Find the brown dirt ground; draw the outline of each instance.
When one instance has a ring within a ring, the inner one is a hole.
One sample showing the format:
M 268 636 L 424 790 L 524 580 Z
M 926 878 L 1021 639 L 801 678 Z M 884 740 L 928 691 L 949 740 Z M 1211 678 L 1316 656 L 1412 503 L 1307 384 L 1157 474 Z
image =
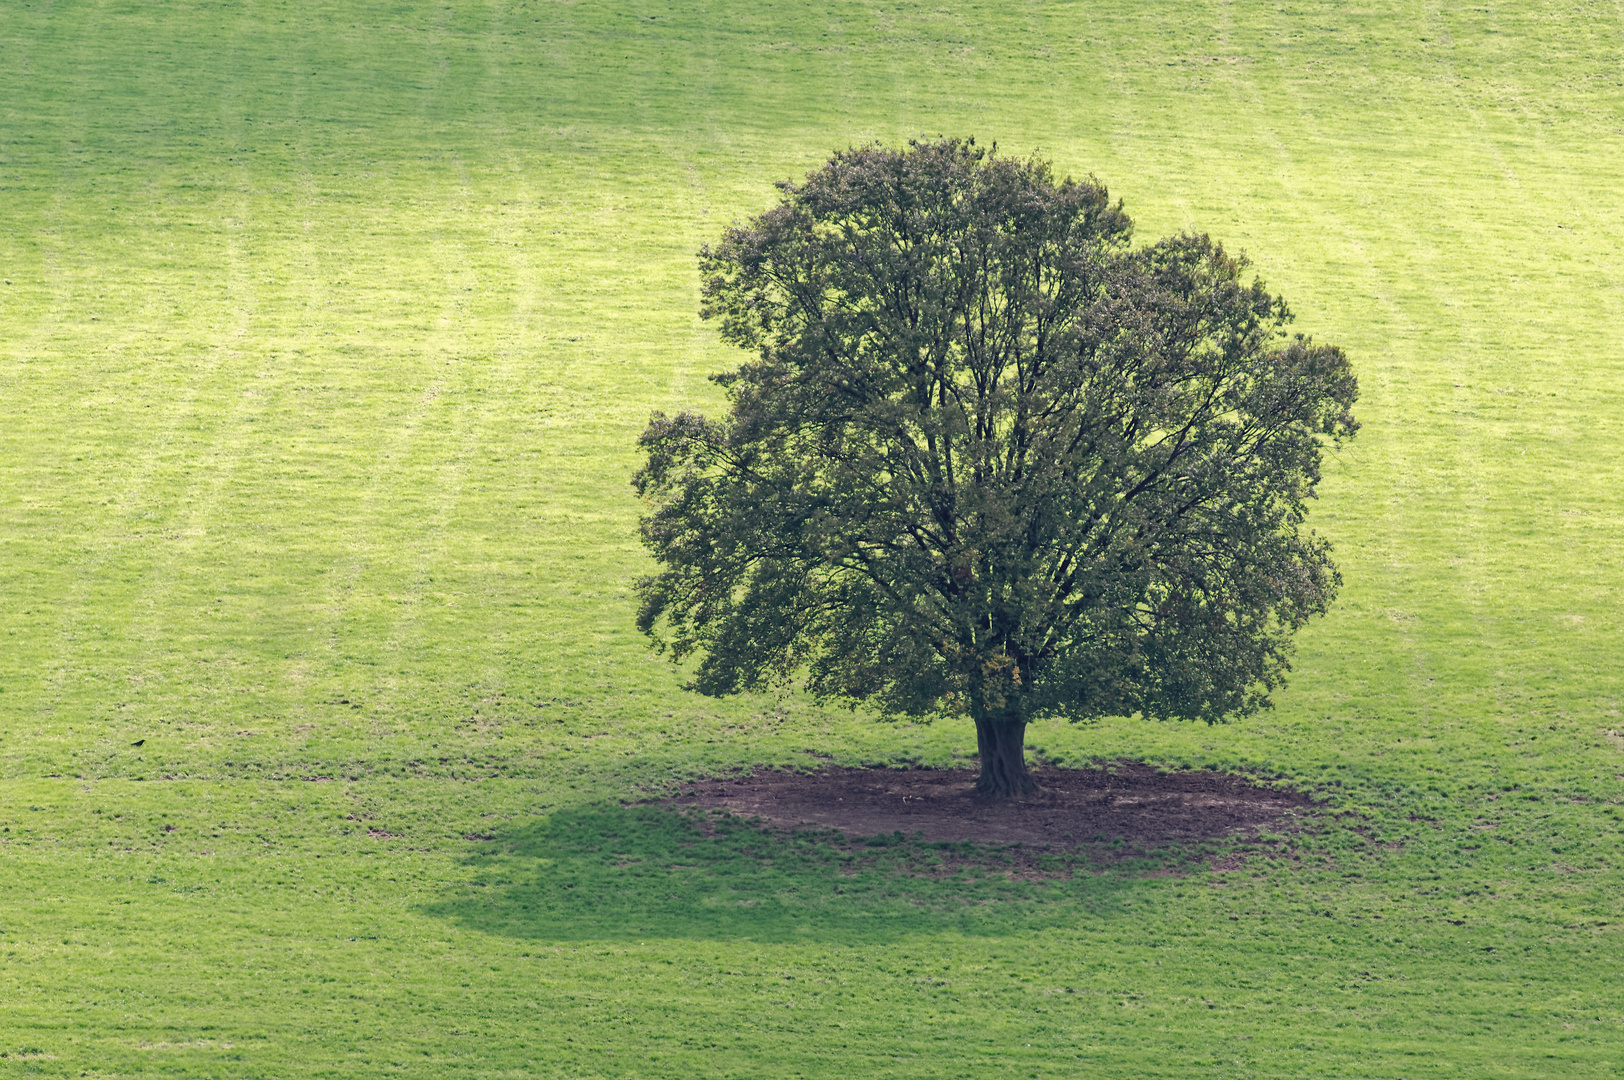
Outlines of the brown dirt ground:
M 1043 791 L 1025 800 L 995 804 L 974 794 L 975 771 L 828 767 L 814 773 L 766 772 L 750 777 L 695 782 L 670 802 L 674 805 L 726 811 L 783 828 L 822 826 L 857 838 L 900 833 L 930 841 L 1074 848 L 1119 840 L 1142 851 L 1171 843 L 1254 835 L 1261 827 L 1298 823 L 1314 806 L 1306 794 L 1260 787 L 1234 776 L 1207 771 L 1160 771 L 1147 765 L 1122 763 L 1103 769 L 1042 768 L 1033 772 Z

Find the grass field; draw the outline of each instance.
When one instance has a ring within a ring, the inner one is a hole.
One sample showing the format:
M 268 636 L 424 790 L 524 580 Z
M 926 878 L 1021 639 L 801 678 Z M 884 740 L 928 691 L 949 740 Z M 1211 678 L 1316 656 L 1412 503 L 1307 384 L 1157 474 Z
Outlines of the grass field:
M 990 4 L 463 2 L 18 3 L 0 12 L 0 1075 L 260 1077 L 1617 1077 L 1624 1061 L 1624 682 L 1619 661 L 1624 572 L 1624 7 L 1606 3 Z M 839 146 L 965 133 L 1109 183 L 1149 237 L 1188 227 L 1247 250 L 1308 331 L 1348 349 L 1362 378 L 1361 437 L 1329 465 L 1316 524 L 1335 539 L 1347 585 L 1332 615 L 1303 634 L 1295 679 L 1272 714 L 1231 726 L 1038 724 L 1028 740 L 1052 761 L 1135 760 L 1239 770 L 1320 793 L 1329 807 L 1317 832 L 1251 844 L 1214 868 L 1175 852 L 1097 872 L 1011 879 L 994 853 L 954 877 L 927 871 L 939 852 L 911 843 L 854 850 L 621 805 L 696 775 L 816 762 L 945 764 L 974 752 L 969 726 L 884 725 L 798 698 L 696 699 L 634 633 L 628 585 L 648 568 L 635 538 L 634 440 L 650 410 L 720 406 L 706 375 L 737 362 L 698 318 L 694 250 Z

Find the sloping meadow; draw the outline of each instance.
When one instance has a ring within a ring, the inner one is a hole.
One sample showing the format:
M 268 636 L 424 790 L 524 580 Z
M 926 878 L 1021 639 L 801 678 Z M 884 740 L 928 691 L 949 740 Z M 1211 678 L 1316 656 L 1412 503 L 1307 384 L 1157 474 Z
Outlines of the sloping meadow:
M 583 3 L 11 4 L 0 13 L 0 625 L 0 1075 L 286 1076 L 1616 1076 L 1624 1066 L 1620 565 L 1624 291 L 1624 19 L 1615 5 L 1495 4 L 1459 10 L 1393 5 L 608 5 Z M 649 567 L 636 541 L 635 440 L 651 409 L 723 408 L 708 375 L 738 362 L 697 317 L 696 249 L 840 146 L 964 134 L 1108 183 L 1148 238 L 1190 228 L 1246 251 L 1307 332 L 1348 349 L 1361 376 L 1360 437 L 1328 464 L 1314 524 L 1334 540 L 1347 585 L 1331 616 L 1302 633 L 1295 679 L 1271 713 L 1230 726 L 1037 724 L 1028 741 L 1047 763 L 1216 768 L 1314 794 L 1309 822 L 1219 843 L 1096 857 L 795 833 L 645 803 L 695 778 L 823 763 L 946 766 L 974 754 L 969 725 L 887 725 L 797 696 L 701 700 L 635 634 L 630 586 Z

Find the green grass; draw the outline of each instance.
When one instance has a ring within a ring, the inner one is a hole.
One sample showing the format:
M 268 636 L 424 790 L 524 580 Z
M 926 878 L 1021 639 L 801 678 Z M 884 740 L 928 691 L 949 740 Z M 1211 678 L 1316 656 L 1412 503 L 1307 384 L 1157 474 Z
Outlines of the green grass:
M 1624 13 L 1609 4 L 1347 4 L 611 5 L 583 3 L 15 3 L 0 13 L 0 1076 L 843 1076 L 1612 1077 L 1624 1069 L 1624 897 L 1620 642 L 1624 326 Z M 1002 861 L 906 843 L 869 849 L 703 824 L 620 804 L 691 775 L 836 761 L 945 764 L 974 750 L 962 728 L 879 724 L 800 699 L 696 700 L 634 634 L 628 585 L 647 568 L 635 539 L 634 440 L 651 408 L 719 407 L 706 375 L 736 362 L 698 318 L 694 250 L 839 145 L 966 133 L 1111 184 L 1149 236 L 1192 227 L 1246 249 L 1310 331 L 1357 358 L 1365 431 L 1329 468 L 1316 524 L 1335 538 L 1348 587 L 1333 614 L 1303 635 L 1296 679 L 1273 714 L 1229 727 L 1039 725 L 1030 738 L 1051 760 L 1137 759 L 1247 771 L 1321 792 L 1339 815 L 1292 843 L 1264 839 L 1222 873 L 1164 856 L 1104 870 L 1010 878 Z

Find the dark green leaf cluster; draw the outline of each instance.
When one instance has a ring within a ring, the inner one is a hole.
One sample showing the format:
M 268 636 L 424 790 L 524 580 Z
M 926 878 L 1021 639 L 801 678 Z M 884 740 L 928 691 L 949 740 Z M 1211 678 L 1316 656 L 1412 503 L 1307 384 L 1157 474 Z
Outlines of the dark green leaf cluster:
M 890 714 L 970 713 L 979 719 L 1140 714 L 1213 720 L 1258 709 L 1288 669 L 1289 634 L 1327 606 L 1339 582 L 1326 542 L 1304 528 L 1325 442 L 1352 436 L 1356 383 L 1343 352 L 1285 332 L 1287 305 L 1241 275 L 1248 264 L 1204 236 L 1178 235 L 1135 249 L 1128 216 L 1096 181 L 1056 180 L 1045 162 L 1007 160 L 963 140 L 842 152 L 800 184 L 783 183 L 780 203 L 702 252 L 703 313 L 753 359 L 722 377 L 733 406 L 725 419 L 656 415 L 640 441 L 649 458 L 634 483 L 651 507 L 641 532 L 663 569 L 642 583 L 639 625 L 681 657 L 699 654 L 695 687 L 718 695 L 803 677 L 819 697 L 871 701 Z

